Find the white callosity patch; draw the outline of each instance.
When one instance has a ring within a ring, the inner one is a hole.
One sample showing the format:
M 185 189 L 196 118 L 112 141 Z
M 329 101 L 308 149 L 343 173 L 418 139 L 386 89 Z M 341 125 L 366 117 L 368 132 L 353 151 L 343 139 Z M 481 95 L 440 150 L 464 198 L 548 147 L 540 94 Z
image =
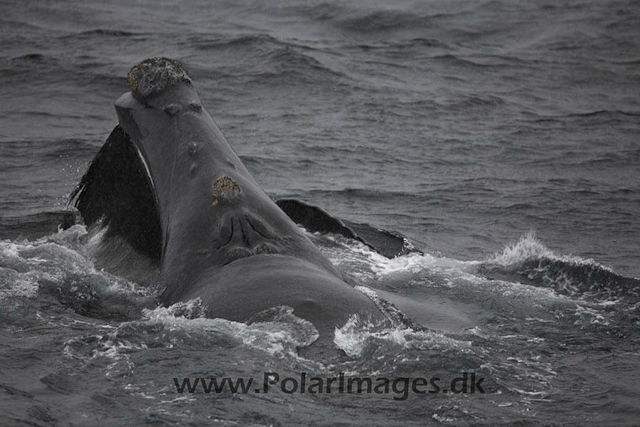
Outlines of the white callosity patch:
M 132 68 L 128 75 L 128 83 L 135 96 L 147 99 L 162 92 L 169 87 L 181 82 L 193 83 L 182 64 L 174 60 L 156 57 L 147 59 Z

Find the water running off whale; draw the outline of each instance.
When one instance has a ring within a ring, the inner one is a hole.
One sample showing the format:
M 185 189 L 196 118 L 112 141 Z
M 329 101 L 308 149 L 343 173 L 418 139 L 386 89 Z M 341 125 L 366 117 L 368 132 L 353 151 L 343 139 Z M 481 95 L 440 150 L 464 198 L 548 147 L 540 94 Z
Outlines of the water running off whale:
M 115 104 L 119 122 L 81 180 L 71 197 L 87 225 L 97 223 L 108 227 L 107 238 L 123 238 L 137 253 L 136 261 L 158 265 L 161 303 L 167 305 L 199 298 L 205 303 L 207 316 L 247 322 L 258 314 L 275 306 L 290 306 L 296 316 L 311 322 L 319 332 L 320 339 L 312 346 L 317 354 L 331 350 L 334 328 L 344 325 L 353 314 L 381 323 L 389 320 L 379 302 L 347 283 L 342 275 L 309 239 L 290 217 L 312 228 L 330 226 L 331 230 L 364 241 L 353 229 L 316 208 L 297 201 L 286 201 L 276 204 L 257 184 L 201 104 L 190 77 L 181 63 L 165 58 L 151 58 L 132 68 L 127 77 L 131 91 L 121 96 Z M 399 236 L 380 232 L 376 238 L 388 241 L 404 242 Z

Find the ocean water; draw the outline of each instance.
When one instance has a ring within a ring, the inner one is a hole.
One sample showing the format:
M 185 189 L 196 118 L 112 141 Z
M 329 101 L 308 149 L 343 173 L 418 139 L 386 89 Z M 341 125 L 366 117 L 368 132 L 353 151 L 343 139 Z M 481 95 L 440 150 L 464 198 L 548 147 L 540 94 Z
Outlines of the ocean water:
M 640 387 L 634 377 L 640 368 L 640 4 L 636 1 L 316 1 L 111 1 L 4 1 L 0 2 L 0 308 L 0 425 L 549 425 L 635 425 L 640 419 Z M 253 325 L 199 317 L 198 301 L 158 309 L 154 287 L 128 281 L 97 268 L 91 253 L 102 237 L 79 224 L 67 204 L 70 193 L 117 122 L 113 102 L 127 89 L 126 72 L 137 62 L 151 56 L 168 56 L 186 63 L 204 105 L 255 178 L 272 198 L 299 198 L 344 219 L 402 233 L 423 251 L 388 260 L 356 242 L 330 235 L 310 235 L 343 272 L 370 287 L 429 304 L 461 322 L 458 328 L 441 329 L 437 318 L 424 330 L 405 328 L 374 332 L 357 318 L 336 331 L 335 343 L 346 355 L 339 364 L 324 365 L 298 357 L 294 348 L 307 340 L 309 329 L 287 313 Z M 265 371 L 296 378 L 302 372 L 322 376 L 442 377 L 443 382 L 467 372 L 483 378 L 484 393 L 410 394 L 402 401 L 397 393 L 286 393 L 178 392 L 173 378 L 254 377 L 261 383 Z

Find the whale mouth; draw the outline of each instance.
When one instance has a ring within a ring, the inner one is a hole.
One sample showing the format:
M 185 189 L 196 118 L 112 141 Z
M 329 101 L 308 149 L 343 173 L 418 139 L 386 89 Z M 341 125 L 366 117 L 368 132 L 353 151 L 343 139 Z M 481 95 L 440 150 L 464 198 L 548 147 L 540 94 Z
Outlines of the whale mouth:
M 121 237 L 137 251 L 147 256 L 158 265 L 169 265 L 166 275 L 174 274 L 196 275 L 198 269 L 227 265 L 237 260 L 258 255 L 288 255 L 299 257 L 313 252 L 312 245 L 289 218 L 255 182 L 202 105 L 186 69 L 179 62 L 166 58 L 150 58 L 133 67 L 127 76 L 131 91 L 121 95 L 115 103 L 118 124 L 71 196 L 88 225 L 101 220 L 112 235 Z M 184 255 L 187 259 L 176 257 L 187 252 L 193 256 Z

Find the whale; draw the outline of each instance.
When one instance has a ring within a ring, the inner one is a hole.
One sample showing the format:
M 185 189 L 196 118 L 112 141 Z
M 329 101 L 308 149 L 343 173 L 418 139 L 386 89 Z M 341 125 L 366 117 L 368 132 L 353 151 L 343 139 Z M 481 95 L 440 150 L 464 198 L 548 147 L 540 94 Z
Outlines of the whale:
M 153 279 L 159 284 L 159 302 L 165 306 L 199 298 L 205 308 L 206 317 L 248 322 L 258 314 L 277 306 L 291 307 L 294 315 L 313 324 L 320 337 L 311 345 L 316 355 L 331 351 L 334 331 L 355 315 L 383 324 L 389 317 L 372 298 L 354 287 L 316 246 L 290 216 L 258 185 L 200 101 L 192 80 L 182 63 L 166 58 L 150 58 L 134 66 L 128 74 L 129 91 L 120 96 L 114 104 L 119 122 L 71 195 L 87 226 L 96 223 L 108 228 L 107 238 L 123 238 L 138 256 L 133 263 L 145 258 L 158 269 Z M 283 204 L 298 212 L 318 211 L 289 201 Z M 337 228 L 351 230 L 341 222 Z

